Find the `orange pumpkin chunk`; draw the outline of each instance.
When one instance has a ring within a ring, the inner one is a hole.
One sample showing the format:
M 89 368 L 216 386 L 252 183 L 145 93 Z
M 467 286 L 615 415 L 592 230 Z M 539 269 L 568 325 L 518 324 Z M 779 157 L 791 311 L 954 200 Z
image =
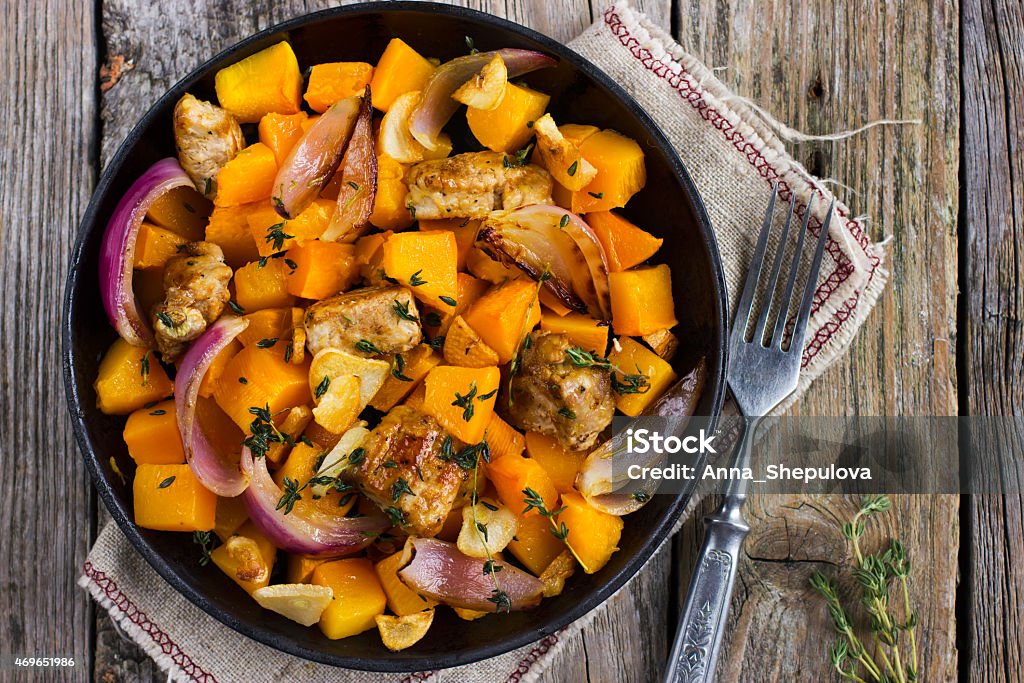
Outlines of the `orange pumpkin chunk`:
M 587 351 L 592 351 L 603 357 L 608 345 L 609 328 L 607 323 L 602 323 L 584 314 L 572 312 L 562 316 L 552 313 L 544 313 L 541 320 L 541 329 L 553 332 L 566 334 L 572 344 L 577 345 Z
M 550 100 L 548 95 L 524 86 L 508 83 L 503 97 L 497 108 L 490 110 L 469 108 L 465 114 L 471 132 L 482 145 L 493 151 L 511 153 L 523 147 L 534 134 L 529 125 L 542 116 Z
M 322 113 L 339 100 L 362 93 L 373 77 L 374 68 L 369 64 L 362 62 L 335 62 L 315 65 L 311 68 L 306 91 L 303 97 L 307 104 L 315 111 Z
M 320 617 L 320 628 L 328 639 L 341 639 L 376 627 L 375 616 L 385 613 L 386 597 L 371 561 L 364 558 L 351 558 L 324 563 L 313 569 L 312 584 L 328 586 L 333 590 L 333 600 Z
M 563 448 L 555 438 L 534 432 L 527 432 L 525 437 L 526 451 L 531 458 L 539 463 L 548 474 L 559 493 L 564 493 L 573 489 L 577 473 L 588 455 L 587 451 L 572 451 Z
M 430 370 L 440 363 L 441 357 L 429 345 L 421 344 L 401 355 L 404 363 L 401 374 L 409 380 L 398 379 L 394 373 L 388 373 L 384 383 L 371 400 L 370 405 L 378 410 L 384 412 L 388 411 L 408 396 L 420 383 Z
M 146 348 L 133 346 L 119 338 L 109 348 L 100 364 L 94 387 L 97 397 L 97 405 L 102 413 L 124 415 L 142 407 L 146 404 L 165 398 L 173 392 L 173 385 L 153 353 Z
M 491 455 L 492 461 L 507 455 L 521 455 L 525 447 L 525 438 L 520 432 L 499 417 L 497 413 L 493 413 L 485 430 L 485 438 L 488 444 Z
M 576 213 L 587 213 L 623 207 L 635 193 L 642 189 L 646 182 L 646 172 L 643 151 L 635 141 L 612 130 L 604 130 L 587 137 L 580 145 L 580 153 L 598 170 L 597 177 L 581 190 L 572 193 L 571 210 Z
M 438 307 L 445 306 L 454 309 L 457 303 L 458 290 L 457 271 L 457 245 L 454 233 L 447 231 L 397 233 L 389 237 L 382 246 L 382 267 L 387 275 L 408 287 L 418 299 Z
M 326 298 L 350 288 L 358 277 L 358 268 L 355 261 L 355 245 L 312 240 L 290 248 L 287 253 L 285 265 L 289 268 L 286 278 L 288 292 L 298 297 L 317 300 Z M 290 270 L 293 263 L 295 270 Z
M 263 204 L 260 202 L 226 207 L 219 206 L 214 208 L 206 228 L 205 239 L 220 246 L 224 253 L 226 263 L 233 268 L 238 268 L 249 262 L 258 259 L 260 255 L 249 227 L 247 218 L 250 213 Z
M 500 379 L 500 374 L 497 367 L 476 368 L 466 368 L 450 366 L 436 366 L 428 373 L 425 380 L 426 391 L 423 409 L 434 418 L 455 437 L 469 444 L 476 444 L 482 440 L 493 410 Z
M 231 112 L 242 123 L 255 123 L 268 113 L 294 114 L 300 111 L 302 78 L 297 59 L 290 45 L 282 41 L 218 71 L 215 77 L 215 87 L 218 100 L 221 106 Z
M 144 269 L 163 268 L 168 260 L 178 254 L 179 247 L 187 243 L 187 239 L 172 231 L 143 221 L 137 236 L 133 266 L 137 269 Z
M 518 514 L 523 512 L 526 507 L 524 490 L 530 488 L 540 496 L 549 512 L 557 510 L 558 492 L 549 475 L 537 461 L 515 454 L 508 454 L 490 463 L 487 470 L 487 476 L 493 484 L 503 504 Z M 536 516 L 539 514 L 535 508 L 522 515 L 526 517 Z
M 167 400 L 150 407 L 144 407 L 135 411 L 128 417 L 123 434 L 130 455 L 137 464 L 181 464 L 185 462 L 185 456 L 181 438 L 176 419 L 175 401 Z
M 565 550 L 564 544 L 552 534 L 552 527 L 548 519 L 538 514 L 533 514 L 520 517 L 515 537 L 509 544 L 507 548 L 529 571 L 538 576 L 544 571 L 559 554 Z M 524 504 L 517 509 L 522 510 Z
M 402 616 L 417 613 L 435 606 L 437 602 L 420 594 L 409 587 L 398 578 L 397 574 L 402 558 L 402 552 L 397 552 L 375 564 L 375 571 L 382 587 L 387 597 L 387 606 L 395 615 Z
M 214 392 L 214 397 L 218 405 L 243 431 L 247 432 L 254 417 L 250 411 L 251 407 L 268 407 L 272 415 L 296 406 L 308 404 L 312 401 L 308 379 L 308 363 L 298 365 L 286 362 L 283 357 L 284 344 L 278 343 L 274 347 L 264 349 L 254 345 L 243 348 L 228 364 Z
M 187 464 L 139 464 L 133 482 L 134 516 L 137 525 L 144 528 L 163 531 L 210 531 L 214 528 L 216 514 L 217 496 L 199 483 Z
M 305 132 L 303 124 L 309 117 L 304 111 L 294 114 L 268 113 L 260 119 L 258 130 L 259 141 L 268 147 L 273 152 L 278 166 L 282 164 L 294 146 Z
M 630 416 L 638 415 L 658 398 L 676 379 L 676 375 L 671 366 L 663 359 L 631 338 L 623 337 L 619 339 L 620 350 L 614 350 L 608 357 L 616 369 L 618 381 L 624 382 L 621 373 L 628 375 L 640 374 L 644 376 L 648 389 L 638 393 L 616 394 L 616 407 L 623 413 Z
M 262 263 L 258 261 L 250 263 L 235 272 L 234 281 L 237 302 L 246 312 L 267 308 L 291 307 L 294 303 L 294 297 L 288 292 L 286 277 L 287 266 L 281 258 L 272 258 Z
M 281 251 L 287 250 L 296 244 L 319 238 L 327 227 L 335 208 L 335 202 L 319 197 L 293 219 L 287 220 L 281 217 L 268 202 L 248 214 L 247 220 L 253 239 L 257 246 L 260 256 L 265 257 Z
M 150 221 L 179 235 L 190 241 L 198 241 L 203 239 L 204 228 L 213 208 L 212 203 L 191 186 L 179 186 L 161 194 L 149 207 L 146 218 Z
M 378 154 L 378 181 L 373 210 L 369 218 L 371 224 L 383 230 L 402 230 L 412 225 L 413 218 L 406 204 L 408 188 L 403 180 L 406 169 L 404 165 L 385 154 Z
M 608 265 L 611 272 L 623 271 L 638 265 L 654 255 L 662 247 L 663 240 L 655 237 L 614 212 L 603 211 L 587 213 L 585 219 L 589 226 L 593 229 L 602 245 L 608 260 Z
M 613 324 L 617 334 L 635 336 L 641 336 L 672 327 L 677 324 L 671 285 L 671 275 L 669 266 L 664 263 L 653 267 L 632 270 L 609 274 L 609 281 Z
M 595 573 L 605 565 L 616 550 L 623 526 L 621 518 L 598 510 L 590 506 L 578 492 L 567 492 L 562 495 L 561 504 L 565 509 L 558 517 L 559 524 L 565 524 L 569 531 L 567 542 L 587 575 Z
M 497 353 L 501 364 L 511 361 L 525 336 L 540 322 L 541 316 L 540 307 L 537 301 L 537 285 L 531 280 L 522 279 L 510 281 L 484 295 L 466 311 L 463 317 L 484 342 Z
M 214 200 L 215 206 L 234 206 L 269 199 L 272 193 L 274 180 L 277 172 L 277 162 L 273 151 L 265 144 L 257 142 L 241 151 L 219 171 L 216 177 L 217 192 Z
M 374 107 L 383 112 L 387 112 L 391 105 L 397 97 L 407 92 L 421 90 L 435 70 L 435 66 L 399 38 L 393 38 L 386 47 L 378 62 L 371 81 L 372 101 Z

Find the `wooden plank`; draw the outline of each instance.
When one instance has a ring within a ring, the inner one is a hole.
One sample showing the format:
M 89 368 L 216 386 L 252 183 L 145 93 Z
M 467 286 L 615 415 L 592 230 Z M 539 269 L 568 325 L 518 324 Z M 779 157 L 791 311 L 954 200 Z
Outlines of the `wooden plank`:
M 61 363 L 60 325 L 63 286 L 76 229 L 91 194 L 96 177 L 94 166 L 96 99 L 94 95 L 96 64 L 92 2 L 70 0 L 62 3 L 5 3 L 0 38 L 6 48 L 0 57 L 5 84 L 0 97 L 3 125 L 0 131 L 0 165 L 5 179 L 0 185 L 0 220 L 7 238 L 0 256 L 0 277 L 5 295 L 0 315 L 0 334 L 9 344 L 0 362 L 4 392 L 0 402 L 0 439 L 4 444 L 0 508 L 8 529 L 0 537 L 0 612 L 0 651 L 5 655 L 75 657 L 75 677 L 86 678 L 90 660 L 91 606 L 86 594 L 74 584 L 89 548 L 92 492 L 65 413 Z M 22 674 L 35 680 L 53 680 L 69 671 L 35 669 Z
M 102 98 L 103 141 L 102 151 L 105 162 L 149 103 L 202 60 L 240 39 L 266 26 L 334 3 L 306 2 L 228 2 L 202 6 L 202 12 L 185 0 L 179 0 L 180 10 L 170 11 L 166 2 L 160 8 L 139 0 L 111 0 L 103 4 L 102 25 L 110 61 L 122 59 L 133 67 Z M 545 676 L 545 680 L 652 680 L 660 670 L 666 653 L 666 606 L 670 597 L 670 553 L 661 552 L 625 594 L 620 595 L 592 627 L 570 639 Z M 517 21 L 566 42 L 590 24 L 593 16 L 588 2 L 550 3 L 537 0 L 472 0 L 455 2 Z M 101 615 L 96 626 L 103 646 L 97 649 L 96 672 L 112 680 L 145 680 L 158 676 L 145 656 L 131 644 L 112 636 L 108 619 Z M 669 0 L 644 0 L 640 6 L 668 30 L 671 13 Z M 182 16 L 190 16 L 190 31 L 180 32 Z M 595 4 L 595 11 L 603 11 L 609 0 L 602 0 Z
M 923 118 L 923 125 L 877 128 L 846 141 L 794 144 L 793 156 L 817 176 L 837 178 L 852 189 L 837 191 L 857 214 L 866 214 L 873 238 L 894 236 L 888 268 L 896 275 L 847 355 L 816 382 L 796 410 L 806 415 L 956 415 L 955 342 L 958 185 L 958 14 L 956 4 L 932 0 L 868 3 L 698 0 L 680 4 L 678 23 L 682 46 L 714 68 L 725 83 L 797 129 L 818 134 L 852 128 L 879 118 Z M 753 497 L 746 511 L 752 528 L 731 613 L 730 636 L 723 653 L 721 681 L 831 680 L 825 648 L 831 635 L 823 605 L 807 589 L 807 578 L 814 568 L 831 569 L 836 558 L 848 561 L 839 537 L 838 520 L 857 504 L 847 497 Z M 917 566 L 918 604 L 922 607 L 924 664 L 919 680 L 952 680 L 956 674 L 954 607 L 956 574 L 958 502 L 953 496 L 909 496 L 897 499 L 897 512 L 889 517 L 890 529 L 906 541 Z M 680 576 L 685 580 L 701 534 L 690 525 L 679 538 Z
M 972 415 L 1021 415 L 1024 395 L 1021 372 L 1024 344 L 1021 314 L 1024 267 L 1019 256 L 1024 245 L 1024 150 L 1024 19 L 1020 2 L 965 0 L 962 13 L 963 62 L 961 85 L 963 92 L 964 197 L 963 234 L 966 269 L 963 326 L 966 410 Z M 1017 681 L 1024 677 L 1024 608 L 1019 589 L 1024 582 L 1024 499 L 1019 488 L 1005 496 L 971 496 L 966 507 L 966 524 L 972 539 L 964 567 L 962 628 L 967 649 L 962 655 L 961 678 L 986 683 Z M 1011 428 L 1004 432 L 1004 441 L 970 455 L 1001 455 L 1021 451 L 1024 435 Z M 1022 486 L 1019 469 L 1011 486 Z

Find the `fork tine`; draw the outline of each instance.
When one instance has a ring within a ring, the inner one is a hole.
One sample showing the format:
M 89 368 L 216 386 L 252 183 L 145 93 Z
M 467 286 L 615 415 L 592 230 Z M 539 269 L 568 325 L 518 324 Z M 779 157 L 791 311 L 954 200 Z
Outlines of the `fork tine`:
M 833 199 L 829 207 L 824 223 L 823 223 L 803 294 L 802 300 L 793 334 L 793 340 L 790 347 L 790 351 L 796 349 L 797 353 L 802 353 L 804 339 L 811 306 L 823 255 L 824 248 L 828 238 L 829 228 L 833 215 L 835 199 Z
M 802 259 L 803 249 L 814 197 L 812 193 L 805 209 L 805 214 L 794 253 L 794 257 L 792 261 L 785 291 L 781 300 L 776 322 L 769 345 L 780 349 L 783 341 L 783 333 L 789 317 L 789 312 L 792 306 L 792 300 L 799 269 Z
M 755 343 L 764 344 L 764 333 L 770 311 L 774 293 L 776 289 L 785 253 L 785 248 L 788 238 L 796 200 L 796 194 L 792 193 L 782 233 L 778 243 L 772 269 L 765 292 L 763 302 L 753 337 Z
M 778 183 L 773 185 L 770 201 L 765 216 L 763 226 L 758 238 L 741 298 L 737 306 L 735 319 L 733 323 L 732 338 L 733 343 L 744 342 L 754 293 L 756 289 L 767 246 L 768 237 L 771 231 L 774 207 L 778 191 Z

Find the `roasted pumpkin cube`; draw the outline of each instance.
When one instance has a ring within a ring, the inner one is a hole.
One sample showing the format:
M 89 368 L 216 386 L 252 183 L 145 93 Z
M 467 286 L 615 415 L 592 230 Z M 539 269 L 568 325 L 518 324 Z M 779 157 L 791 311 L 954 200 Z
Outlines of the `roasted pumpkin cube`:
M 136 242 L 133 267 L 137 269 L 146 269 L 163 268 L 168 260 L 178 254 L 178 248 L 189 241 L 177 233 L 144 221 L 139 230 Z
M 244 347 L 228 364 L 214 392 L 214 397 L 219 407 L 246 433 L 254 417 L 249 408 L 269 407 L 271 415 L 294 407 L 311 403 L 312 398 L 308 382 L 309 363 L 297 365 L 284 361 L 282 344 L 269 348 L 260 348 L 256 345 Z
M 385 613 L 386 597 L 371 562 L 364 558 L 349 558 L 321 564 L 313 570 L 312 584 L 328 586 L 333 590 L 334 599 L 320 617 L 320 627 L 325 636 L 331 639 L 341 639 L 376 627 L 375 616 Z
M 402 616 L 416 613 L 436 606 L 437 602 L 420 594 L 409 587 L 398 578 L 397 574 L 402 558 L 402 552 L 397 552 L 375 564 L 375 571 L 382 587 L 387 597 L 387 606 L 395 615 Z
M 534 134 L 529 125 L 543 115 L 550 100 L 548 95 L 525 86 L 507 83 L 501 103 L 494 109 L 488 110 L 469 108 L 465 114 L 470 129 L 475 137 L 484 147 L 497 152 L 512 153 L 523 147 Z
M 374 67 L 366 62 L 336 62 L 313 65 L 310 71 L 307 87 L 303 98 L 312 110 L 322 113 L 339 100 L 363 93 L 373 76 Z
M 330 558 L 313 557 L 302 555 L 293 554 L 288 556 L 286 570 L 286 580 L 290 583 L 310 583 L 312 579 L 312 575 L 315 568 L 324 563 L 330 561 Z
M 242 317 L 250 323 L 235 339 L 243 346 L 251 346 L 262 341 L 266 344 L 268 340 L 276 339 L 280 340 L 289 337 L 291 324 L 291 308 L 267 308 L 248 313 Z
M 355 260 L 355 245 L 312 240 L 288 249 L 285 262 L 289 267 L 286 278 L 288 292 L 298 297 L 318 300 L 327 298 L 352 287 L 358 277 L 358 267 Z
M 587 224 L 591 227 L 601 243 L 608 260 L 609 272 L 623 271 L 638 265 L 654 255 L 661 247 L 663 240 L 654 236 L 638 227 L 615 212 L 606 211 L 588 213 L 585 217 Z
M 615 368 L 616 377 L 619 383 L 626 386 L 633 386 L 637 389 L 631 393 L 617 393 L 616 406 L 619 411 L 630 416 L 638 415 L 661 396 L 664 392 L 676 379 L 676 374 L 669 363 L 633 339 L 624 337 L 619 339 L 620 349 L 615 350 L 608 356 Z M 628 381 L 630 374 L 640 380 L 636 382 Z
M 175 403 L 172 399 L 149 407 L 140 408 L 129 415 L 123 434 L 130 455 L 137 464 L 181 464 L 185 462 L 185 456 L 181 438 L 176 419 Z
M 565 508 L 557 518 L 559 525 L 563 524 L 568 527 L 568 536 L 566 540 L 574 555 L 580 563 L 585 573 L 592 574 L 602 569 L 616 550 L 623 526 L 622 518 L 592 508 L 579 493 L 573 491 L 562 494 L 561 505 Z
M 572 312 L 568 312 L 562 316 L 552 313 L 543 313 L 541 321 L 541 329 L 552 332 L 566 334 L 572 344 L 576 345 L 587 351 L 594 352 L 601 356 L 605 354 L 609 341 L 609 324 L 605 321 L 598 321 L 585 314 Z
M 572 490 L 579 470 L 588 456 L 588 451 L 574 451 L 563 448 L 554 437 L 534 432 L 527 432 L 525 436 L 525 447 L 530 458 L 538 462 L 549 476 L 556 489 L 561 493 Z
M 378 62 L 371 81 L 372 102 L 374 107 L 383 112 L 387 112 L 391 105 L 397 97 L 407 92 L 421 90 L 436 69 L 434 65 L 399 38 L 393 38 L 386 47 Z
M 237 339 L 232 341 L 220 351 L 208 368 L 200 385 L 199 395 L 203 397 L 208 397 L 212 396 L 216 384 L 231 358 L 241 349 L 242 345 Z
M 198 241 L 203 239 L 204 230 L 213 208 L 213 204 L 192 186 L 177 186 L 159 195 L 148 208 L 146 218 L 150 222 L 174 232 L 189 241 Z
M 260 255 L 265 257 L 290 248 L 295 245 L 319 238 L 326 229 L 335 210 L 335 202 L 318 197 L 297 216 L 289 220 L 283 219 L 269 203 L 263 204 L 247 216 L 247 221 L 254 240 L 257 245 Z
M 318 473 L 317 466 L 324 467 L 332 463 L 322 458 L 326 450 L 315 444 L 311 446 L 305 443 L 298 443 L 291 451 L 283 465 L 274 473 L 273 477 L 278 486 L 283 486 L 285 477 L 295 481 L 301 486 L 306 484 Z M 330 488 L 318 494 L 307 488 L 294 503 L 294 510 L 301 514 L 309 514 L 315 512 L 321 514 L 340 517 L 346 515 L 354 505 L 356 497 L 351 493 L 338 491 L 334 488 Z
M 286 276 L 287 266 L 282 258 L 274 258 L 250 263 L 236 271 L 234 275 L 234 282 L 236 294 L 236 302 L 247 312 L 268 308 L 291 307 L 295 301 L 294 296 L 288 292 Z
M 184 464 L 140 464 L 136 470 L 133 486 L 134 512 L 136 525 L 144 528 L 163 531 L 210 531 L 214 528 L 216 514 L 217 496 L 206 488 L 196 479 L 189 466 Z
M 97 407 L 105 414 L 125 415 L 146 405 L 164 398 L 173 393 L 173 385 L 153 353 L 146 348 L 133 346 L 119 337 L 109 348 L 100 364 L 94 386 L 97 397 Z
M 214 208 L 205 232 L 205 240 L 217 244 L 224 251 L 225 262 L 233 268 L 238 268 L 259 258 L 259 252 L 249 227 L 247 218 L 250 212 L 263 205 L 262 201 L 253 203 L 227 207 L 219 206 Z
M 509 454 L 516 455 L 521 455 L 525 447 L 525 436 L 506 422 L 495 412 L 491 417 L 485 430 L 485 436 L 491 455 L 491 459 L 495 460 Z
M 218 497 L 215 525 L 213 529 L 214 534 L 223 542 L 236 533 L 241 526 L 248 520 L 248 512 L 243 496 L 237 496 L 232 498 Z
M 403 180 L 407 167 L 386 154 L 380 153 L 378 157 L 378 181 L 373 210 L 369 218 L 371 224 L 383 230 L 402 230 L 412 225 L 413 217 L 406 204 L 408 188 Z
M 305 132 L 303 125 L 309 118 L 307 112 L 301 111 L 295 114 L 268 113 L 259 120 L 258 131 L 259 141 L 268 147 L 274 154 L 278 167 L 280 167 L 292 149 Z
M 616 333 L 621 335 L 642 336 L 675 326 L 677 322 L 671 284 L 671 272 L 669 266 L 664 263 L 653 267 L 636 269 L 609 274 L 609 282 L 613 323 Z
M 392 235 L 382 245 L 382 267 L 386 275 L 409 287 L 418 299 L 435 306 L 447 306 L 454 309 L 457 304 L 458 289 L 457 272 L 458 246 L 453 232 L 447 231 L 397 233 Z
M 537 285 L 531 280 L 512 280 L 485 294 L 472 305 L 463 315 L 466 322 L 473 328 L 484 342 L 497 353 L 501 364 L 511 361 L 525 336 L 540 322 L 541 316 L 540 307 L 537 301 Z
M 300 111 L 303 78 L 295 55 L 290 45 L 282 41 L 218 71 L 215 77 L 215 86 L 218 100 L 221 106 L 229 111 L 242 123 L 255 123 L 268 113 L 294 114 Z
M 463 271 L 466 266 L 466 261 L 469 251 L 473 248 L 480 221 L 466 218 L 456 218 L 452 219 L 420 220 L 417 227 L 421 231 L 432 231 L 447 230 L 453 233 L 456 240 L 458 257 L 457 262 L 458 271 Z
M 273 151 L 262 143 L 257 142 L 241 151 L 219 171 L 216 177 L 217 193 L 214 200 L 215 206 L 234 206 L 267 200 L 271 197 L 274 181 L 277 171 L 277 162 Z
M 528 488 L 537 493 L 544 502 L 547 509 L 551 511 L 557 510 L 558 492 L 549 475 L 538 462 L 520 455 L 509 454 L 491 462 L 488 467 L 487 475 L 494 486 L 503 504 L 518 513 L 523 513 L 526 507 L 524 491 Z M 537 515 L 537 510 L 533 509 L 522 515 L 526 517 Z
M 588 213 L 596 211 L 604 211 L 625 206 L 631 197 L 643 188 L 646 183 L 646 171 L 643 151 L 635 141 L 612 130 L 604 130 L 587 137 L 580 145 L 580 152 L 598 171 L 597 175 L 587 186 L 571 195 L 571 210 L 576 213 Z
M 508 544 L 508 551 L 526 567 L 532 573 L 539 576 L 565 548 L 564 543 L 553 535 L 551 522 L 546 518 L 538 514 L 520 516 L 515 538 Z
M 455 437 L 469 444 L 476 444 L 482 440 L 493 411 L 500 380 L 498 367 L 468 368 L 449 366 L 437 366 L 428 373 L 425 380 L 426 391 L 424 409 Z
M 393 368 L 397 371 L 389 373 L 382 386 L 376 393 L 370 403 L 372 407 L 383 412 L 388 411 L 408 396 L 420 383 L 430 370 L 440 363 L 441 358 L 430 345 L 420 344 L 404 354 L 398 354 L 393 362 Z M 402 360 L 398 361 L 399 356 Z

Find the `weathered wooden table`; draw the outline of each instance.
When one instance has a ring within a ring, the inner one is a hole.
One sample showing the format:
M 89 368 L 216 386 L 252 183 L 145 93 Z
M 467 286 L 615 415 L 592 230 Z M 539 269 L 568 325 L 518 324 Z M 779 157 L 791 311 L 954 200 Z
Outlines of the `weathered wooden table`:
M 643 0 L 642 9 L 734 88 L 795 127 L 811 133 L 847 129 L 877 118 L 921 118 L 922 125 L 872 129 L 847 141 L 798 144 L 793 151 L 814 175 L 843 180 L 839 192 L 856 212 L 866 214 L 875 238 L 892 235 L 891 284 L 848 355 L 816 383 L 797 409 L 803 414 L 1009 414 L 1022 412 L 1024 227 L 1024 10 L 1019 0 L 796 1 L 792 0 Z M 209 56 L 259 29 L 332 3 L 311 0 L 104 0 L 3 1 L 3 71 L 0 206 L 5 247 L 0 254 L 3 299 L 0 335 L 7 345 L 0 361 L 2 375 L 0 508 L 8 526 L 0 541 L 0 651 L 76 655 L 75 680 L 163 680 L 153 664 L 119 636 L 75 583 L 98 524 L 104 521 L 72 439 L 60 385 L 58 323 L 65 270 L 75 231 L 101 169 L 135 120 L 163 90 Z M 1019 681 L 1024 675 L 1024 532 L 1024 498 L 904 496 L 885 529 L 909 539 L 922 611 L 922 681 Z M 836 525 L 857 503 L 845 498 L 756 498 L 747 509 L 753 525 L 735 598 L 720 678 L 730 681 L 833 681 L 824 652 L 831 636 L 824 608 L 807 587 L 810 572 L 840 563 L 845 556 Z M 663 661 L 702 526 L 695 520 L 591 626 L 572 640 L 546 676 L 551 681 L 654 681 Z M 607 0 L 468 0 L 467 5 L 518 21 L 561 40 L 569 40 L 599 16 Z

